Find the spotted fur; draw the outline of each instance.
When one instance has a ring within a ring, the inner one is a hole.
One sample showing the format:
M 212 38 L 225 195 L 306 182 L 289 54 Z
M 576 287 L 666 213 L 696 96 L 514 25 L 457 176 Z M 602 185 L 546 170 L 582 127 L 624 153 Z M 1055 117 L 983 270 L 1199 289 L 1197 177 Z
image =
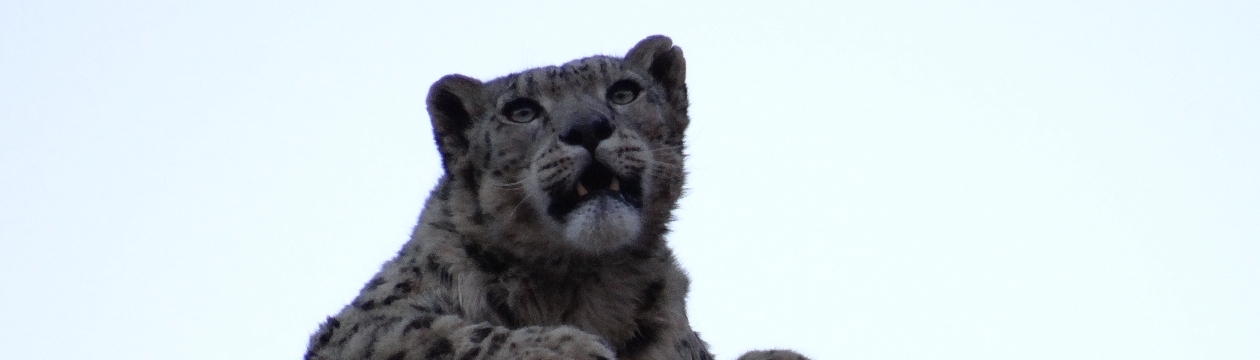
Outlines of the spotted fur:
M 427 101 L 445 173 L 430 196 L 410 240 L 338 315 L 329 318 L 312 336 L 305 359 L 713 359 L 687 321 L 684 301 L 689 283 L 663 239 L 683 186 L 683 134 L 688 124 L 683 52 L 665 36 L 652 36 L 640 42 L 624 57 L 594 56 L 551 67 L 538 68 L 484 82 L 459 75 L 446 76 L 432 86 Z

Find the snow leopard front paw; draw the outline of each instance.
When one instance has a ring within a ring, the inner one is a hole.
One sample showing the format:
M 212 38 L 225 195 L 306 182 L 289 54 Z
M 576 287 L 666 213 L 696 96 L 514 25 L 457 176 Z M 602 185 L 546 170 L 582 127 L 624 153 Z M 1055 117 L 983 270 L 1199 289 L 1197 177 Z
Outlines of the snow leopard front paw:
M 512 331 L 508 338 L 504 351 L 499 352 L 497 359 L 558 360 L 566 359 L 587 360 L 611 360 L 616 358 L 614 353 L 604 339 L 569 326 L 553 327 L 549 328 L 545 327 L 532 326 Z

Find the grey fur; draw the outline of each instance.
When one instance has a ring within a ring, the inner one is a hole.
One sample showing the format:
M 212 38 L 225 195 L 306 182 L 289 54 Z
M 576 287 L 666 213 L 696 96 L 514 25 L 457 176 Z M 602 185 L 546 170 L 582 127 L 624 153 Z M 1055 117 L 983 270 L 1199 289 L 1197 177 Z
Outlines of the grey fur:
M 688 123 L 684 57 L 668 37 L 654 35 L 640 42 L 624 57 L 592 56 L 557 66 L 533 69 L 485 82 L 459 75 L 446 76 L 433 85 L 427 101 L 445 173 L 431 194 L 411 238 L 364 288 L 355 300 L 313 333 L 305 359 L 713 359 L 687 321 L 684 301 L 689 282 L 663 239 L 683 186 L 683 135 Z M 611 174 L 596 182 L 607 190 L 565 204 L 565 196 L 576 198 L 582 175 L 597 164 Z M 641 87 L 632 103 L 616 104 L 605 99 L 611 85 L 620 81 Z M 506 114 L 505 105 L 536 102 L 538 111 Z M 749 353 L 755 359 L 793 359 Z

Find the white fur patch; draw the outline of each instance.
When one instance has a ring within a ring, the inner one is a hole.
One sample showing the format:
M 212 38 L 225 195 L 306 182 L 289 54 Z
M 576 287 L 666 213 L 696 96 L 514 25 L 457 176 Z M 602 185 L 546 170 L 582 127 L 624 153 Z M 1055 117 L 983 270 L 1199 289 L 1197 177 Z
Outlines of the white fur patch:
M 597 253 L 617 249 L 632 242 L 638 237 L 641 230 L 642 220 L 638 211 L 629 205 L 619 200 L 606 196 L 599 196 L 584 203 L 567 215 L 567 219 L 564 231 L 565 240 L 576 247 L 593 253 Z

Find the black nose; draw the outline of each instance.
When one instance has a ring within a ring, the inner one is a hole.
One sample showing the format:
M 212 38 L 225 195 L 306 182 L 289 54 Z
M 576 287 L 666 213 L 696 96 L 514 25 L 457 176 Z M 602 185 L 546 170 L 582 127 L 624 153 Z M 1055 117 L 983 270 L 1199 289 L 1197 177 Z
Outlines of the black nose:
M 576 145 L 584 147 L 589 151 L 593 152 L 601 141 L 610 137 L 613 132 L 614 127 L 606 117 L 602 116 L 597 116 L 577 121 L 573 124 L 565 131 L 560 134 L 559 139 L 564 143 L 571 145 Z

